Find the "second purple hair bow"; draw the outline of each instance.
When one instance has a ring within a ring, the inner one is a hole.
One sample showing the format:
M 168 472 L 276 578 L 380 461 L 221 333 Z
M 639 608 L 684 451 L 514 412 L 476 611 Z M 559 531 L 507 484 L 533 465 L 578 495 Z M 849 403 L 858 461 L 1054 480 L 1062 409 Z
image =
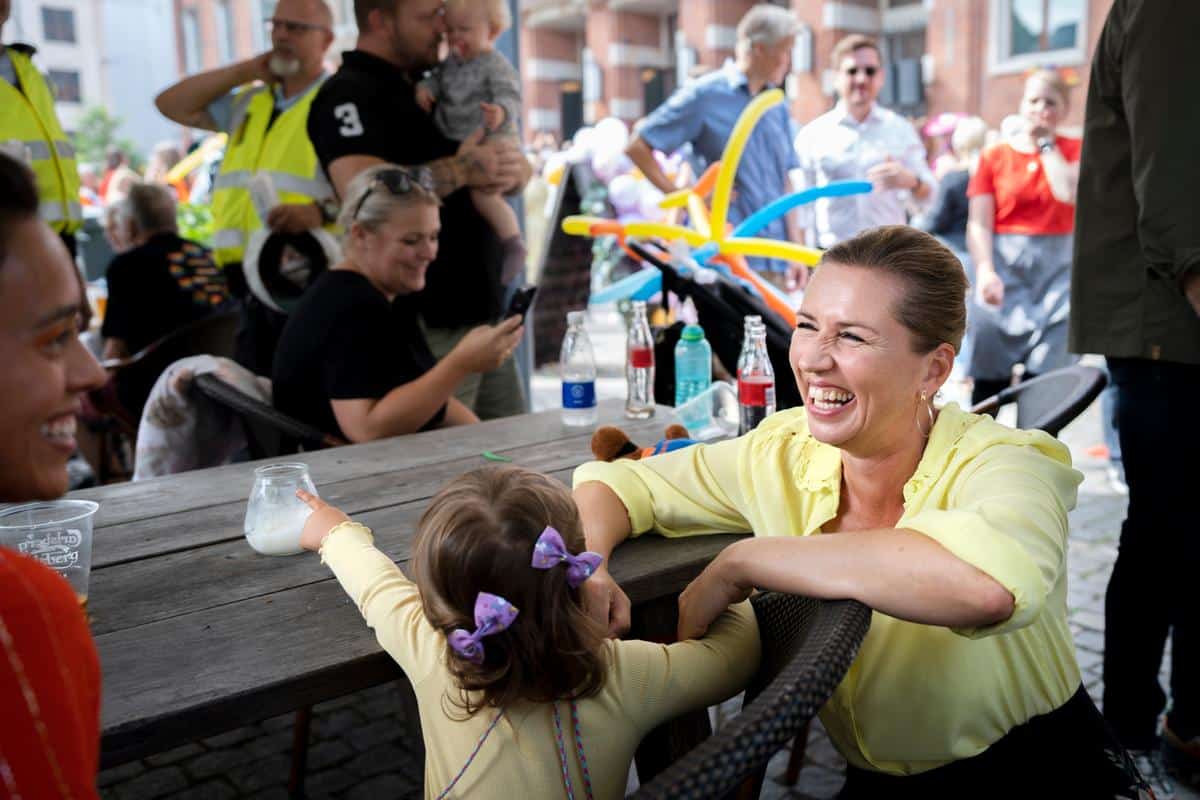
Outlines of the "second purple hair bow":
M 517 608 L 503 597 L 481 591 L 477 596 L 474 608 L 475 631 L 469 633 L 463 629 L 456 629 L 447 636 L 450 647 L 461 656 L 475 664 L 482 664 L 484 659 L 483 637 L 501 632 L 506 629 L 513 623 L 519 612 Z
M 587 551 L 574 555 L 568 552 L 561 534 L 553 527 L 546 527 L 537 540 L 530 565 L 538 569 L 551 569 L 562 563 L 567 563 L 567 582 L 573 588 L 577 588 L 593 574 L 603 564 L 603 557 L 598 553 Z

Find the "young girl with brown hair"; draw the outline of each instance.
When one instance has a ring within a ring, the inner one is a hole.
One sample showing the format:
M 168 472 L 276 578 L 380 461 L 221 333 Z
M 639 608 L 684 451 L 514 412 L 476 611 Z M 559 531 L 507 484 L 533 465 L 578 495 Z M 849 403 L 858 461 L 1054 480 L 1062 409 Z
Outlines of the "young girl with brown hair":
M 733 607 L 713 625 L 704 639 L 670 644 L 611 640 L 583 611 L 578 588 L 599 566 L 599 556 L 584 551 L 580 517 L 567 487 L 538 473 L 515 467 L 492 467 L 467 473 L 451 482 L 433 500 L 417 524 L 410 565 L 411 580 L 374 546 L 370 531 L 312 495 L 301 496 L 314 510 L 304 528 L 302 544 L 320 552 L 385 649 L 406 672 L 417 696 L 427 754 L 425 773 L 426 797 L 508 798 L 517 786 L 533 797 L 620 798 L 635 748 L 647 731 L 685 711 L 717 703 L 739 691 L 757 668 L 760 650 L 754 614 L 746 602 Z

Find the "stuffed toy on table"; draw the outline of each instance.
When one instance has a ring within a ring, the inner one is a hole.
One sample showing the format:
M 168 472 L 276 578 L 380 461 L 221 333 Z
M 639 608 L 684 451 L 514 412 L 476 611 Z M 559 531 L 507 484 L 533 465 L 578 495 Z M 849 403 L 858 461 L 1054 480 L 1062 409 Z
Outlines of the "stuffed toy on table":
M 637 460 L 678 450 L 699 443 L 687 437 L 688 433 L 684 425 L 672 424 L 667 427 L 664 438 L 652 446 L 642 447 L 633 442 L 622 429 L 614 426 L 604 426 L 596 430 L 591 441 L 591 449 L 597 460 L 609 462 L 624 458 Z

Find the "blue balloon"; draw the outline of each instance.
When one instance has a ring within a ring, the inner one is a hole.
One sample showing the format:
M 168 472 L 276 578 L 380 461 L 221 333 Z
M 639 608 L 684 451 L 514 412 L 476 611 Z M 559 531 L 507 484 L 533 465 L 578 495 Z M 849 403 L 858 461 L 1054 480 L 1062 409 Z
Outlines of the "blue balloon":
M 730 237 L 753 237 L 773 221 L 793 209 L 821 198 L 838 197 L 869 193 L 873 188 L 871 183 L 864 181 L 840 181 L 790 194 L 775 200 L 746 218 L 734 228 Z
M 658 270 L 653 268 L 640 271 L 624 278 L 619 281 L 592 295 L 588 301 L 592 304 L 600 304 L 612 302 L 627 298 L 634 299 L 646 299 L 661 291 L 662 276 Z

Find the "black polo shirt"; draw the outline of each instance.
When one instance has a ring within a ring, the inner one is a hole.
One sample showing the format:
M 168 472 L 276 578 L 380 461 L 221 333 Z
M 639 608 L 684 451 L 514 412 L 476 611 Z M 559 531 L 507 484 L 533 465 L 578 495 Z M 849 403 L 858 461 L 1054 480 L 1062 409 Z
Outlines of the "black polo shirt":
M 326 172 L 333 161 L 345 156 L 368 155 L 401 165 L 416 166 L 456 154 L 458 143 L 445 138 L 434 126 L 433 119 L 416 104 L 414 85 L 409 75 L 395 65 L 361 50 L 345 51 L 341 68 L 322 85 L 312 104 L 307 123 L 309 137 Z M 490 322 L 499 317 L 502 292 L 500 284 L 501 248 L 495 233 L 474 207 L 468 189 L 461 189 L 443 199 L 438 257 L 428 268 L 426 289 L 414 299 L 421 315 L 429 327 L 448 328 Z

